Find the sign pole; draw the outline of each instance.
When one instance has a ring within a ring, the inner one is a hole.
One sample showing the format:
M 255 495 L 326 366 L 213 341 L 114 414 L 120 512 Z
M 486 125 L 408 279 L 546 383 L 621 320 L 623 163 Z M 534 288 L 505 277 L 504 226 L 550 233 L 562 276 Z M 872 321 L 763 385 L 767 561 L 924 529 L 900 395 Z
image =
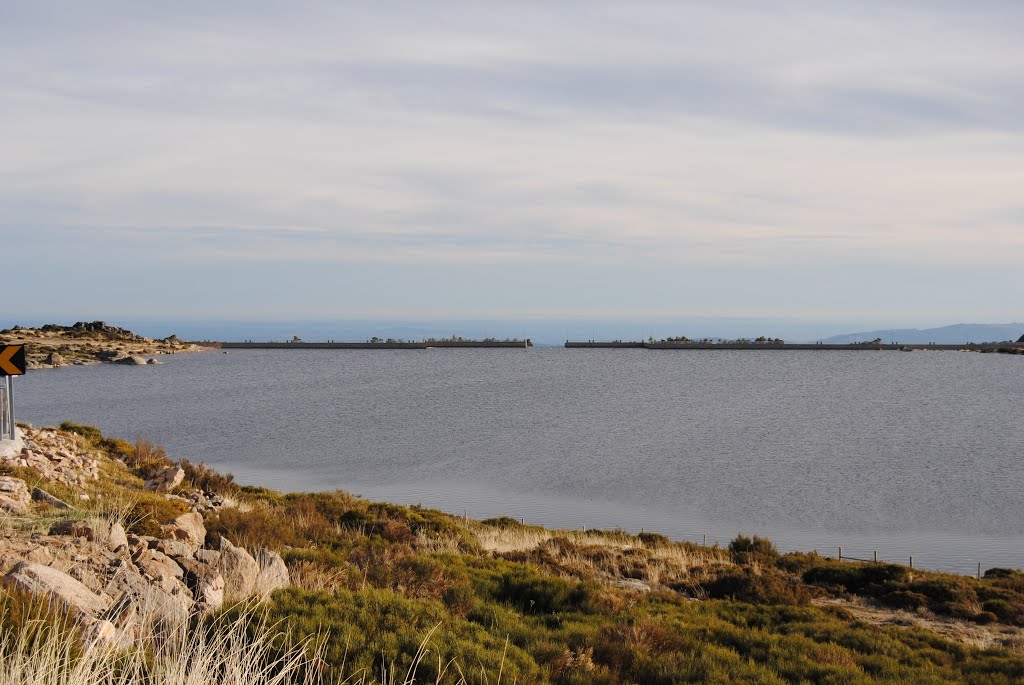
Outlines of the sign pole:
M 15 415 L 13 393 L 13 376 L 7 376 L 7 391 L 8 399 L 9 421 L 10 437 L 11 441 L 16 440 Z
M 8 409 L 8 400 L 7 379 L 5 376 L 4 380 L 4 384 L 0 393 L 0 439 L 5 439 L 9 432 L 8 427 L 9 410 Z

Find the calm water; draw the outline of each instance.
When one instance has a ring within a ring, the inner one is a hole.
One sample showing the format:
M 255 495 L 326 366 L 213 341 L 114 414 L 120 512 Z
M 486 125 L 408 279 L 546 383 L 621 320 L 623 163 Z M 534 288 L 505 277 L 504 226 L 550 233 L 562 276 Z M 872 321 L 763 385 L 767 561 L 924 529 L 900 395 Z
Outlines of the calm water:
M 879 558 L 962 572 L 995 566 L 1024 567 L 1024 365 L 1021 357 L 956 353 L 576 350 L 542 348 L 529 350 L 307 351 L 237 351 L 164 357 L 165 365 L 143 367 L 101 366 L 39 371 L 17 380 L 18 419 L 40 424 L 71 420 L 100 426 L 107 434 L 162 442 L 173 456 L 206 461 L 245 482 L 285 489 L 348 489 L 372 498 L 423 504 L 477 517 L 511 515 L 548 526 L 654 529 L 677 539 L 728 541 L 738 532 L 771 536 L 782 549 L 815 549 L 833 556 L 841 544 L 846 555 Z

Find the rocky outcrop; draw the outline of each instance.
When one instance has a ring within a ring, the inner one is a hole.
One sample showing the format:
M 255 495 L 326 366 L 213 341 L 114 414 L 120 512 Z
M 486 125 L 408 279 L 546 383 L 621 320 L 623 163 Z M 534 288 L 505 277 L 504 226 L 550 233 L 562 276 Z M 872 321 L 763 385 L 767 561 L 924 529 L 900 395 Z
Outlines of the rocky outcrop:
M 22 429 L 24 445 L 18 454 L 0 458 L 0 465 L 27 468 L 31 469 L 43 477 L 74 488 L 84 488 L 86 484 L 99 478 L 99 462 L 97 453 L 82 451 L 74 438 L 53 428 Z
M 31 500 L 31 496 L 27 486 L 24 480 L 18 478 L 7 476 L 0 476 L 0 510 L 9 514 L 21 514 L 25 513 Z
M 128 365 L 135 365 L 139 366 L 148 364 L 146 357 L 135 355 L 128 355 L 121 358 L 114 360 L 117 363 Z

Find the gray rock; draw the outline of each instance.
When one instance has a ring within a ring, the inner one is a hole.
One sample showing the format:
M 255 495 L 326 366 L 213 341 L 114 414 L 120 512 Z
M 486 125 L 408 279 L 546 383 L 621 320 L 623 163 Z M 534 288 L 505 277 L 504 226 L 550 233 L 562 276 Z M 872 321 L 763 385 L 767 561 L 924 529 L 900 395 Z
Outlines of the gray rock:
M 178 563 L 184 571 L 184 579 L 185 583 L 193 593 L 194 598 L 204 611 L 215 611 L 221 608 L 224 602 L 225 582 L 223 577 L 216 567 L 195 560 L 179 559 Z
M 153 490 L 166 492 L 172 490 L 183 482 L 185 475 L 184 469 L 174 465 L 170 465 L 162 469 L 155 474 L 146 482 L 146 487 Z
M 163 363 L 157 359 L 152 357 L 146 360 L 146 364 L 151 365 L 158 365 Z
M 129 547 L 129 541 L 124 528 L 120 522 L 116 521 L 110 523 L 109 529 L 107 532 L 107 544 L 108 548 L 114 551 Z
M 144 357 L 135 355 L 130 356 L 126 356 L 122 358 L 114 359 L 115 363 L 118 363 L 128 365 L 146 365 L 147 361 Z
M 208 549 L 201 549 L 196 551 L 195 558 L 199 561 L 216 567 L 219 566 L 220 560 L 220 552 Z
M 164 590 L 172 590 L 175 585 L 173 581 L 181 579 L 183 575 L 182 569 L 171 558 L 159 551 L 152 549 L 146 549 L 133 556 L 133 562 L 141 572 Z
M 188 512 L 177 517 L 169 524 L 162 527 L 162 531 L 166 538 L 189 545 L 193 552 L 203 546 L 206 536 L 206 531 L 202 516 L 195 512 Z
M 96 617 L 108 608 L 104 599 L 87 588 L 84 584 L 68 575 L 50 567 L 25 561 L 16 565 L 3 579 L 3 584 L 34 595 L 45 597 L 61 604 L 80 617 Z
M 651 591 L 651 587 L 647 584 L 637 579 L 623 578 L 611 582 L 613 586 L 632 591 L 643 593 L 647 593 Z
M 187 543 L 174 540 L 162 540 L 157 543 L 156 550 L 176 560 L 181 559 L 188 559 L 192 557 L 195 550 Z
M 31 497 L 33 500 L 45 503 L 58 509 L 65 510 L 73 509 L 71 505 L 64 502 L 56 497 L 37 487 L 32 490 Z
M 31 498 L 27 485 L 22 479 L 8 476 L 0 476 L 0 510 L 13 514 L 21 514 L 25 512 L 31 500 Z
M 220 556 L 218 569 L 224 578 L 225 584 L 225 600 L 229 601 L 246 599 L 254 593 L 260 572 L 260 567 L 250 554 L 243 548 L 235 546 L 226 538 L 222 537 L 220 541 Z
M 253 556 L 259 566 L 260 570 L 256 583 L 256 591 L 261 597 L 266 598 L 275 590 L 289 586 L 290 580 L 287 567 L 280 555 L 275 552 L 262 548 L 257 550 Z
M 44 364 L 56 367 L 64 366 L 66 363 L 63 357 L 60 353 L 55 352 L 51 352 L 44 360 Z
M 130 564 L 125 564 L 118 568 L 106 587 L 106 593 L 119 598 L 119 603 L 126 595 L 136 607 L 144 609 L 147 621 L 155 620 L 177 624 L 186 621 L 193 605 L 191 594 L 181 581 L 173 577 L 168 578 L 163 584 L 167 589 L 150 583 L 139 571 L 136 567 Z

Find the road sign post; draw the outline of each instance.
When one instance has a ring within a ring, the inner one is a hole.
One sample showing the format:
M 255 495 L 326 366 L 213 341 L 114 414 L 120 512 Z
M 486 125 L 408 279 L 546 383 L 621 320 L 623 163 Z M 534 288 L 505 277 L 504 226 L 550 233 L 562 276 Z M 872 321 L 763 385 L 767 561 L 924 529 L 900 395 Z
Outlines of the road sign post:
M 27 369 L 25 350 L 23 345 L 9 345 L 0 350 L 0 377 L 4 377 L 6 394 L 3 406 L 3 421 L 1 422 L 6 434 L 0 437 L 6 437 L 13 441 L 16 437 L 13 391 L 13 376 L 25 374 Z

